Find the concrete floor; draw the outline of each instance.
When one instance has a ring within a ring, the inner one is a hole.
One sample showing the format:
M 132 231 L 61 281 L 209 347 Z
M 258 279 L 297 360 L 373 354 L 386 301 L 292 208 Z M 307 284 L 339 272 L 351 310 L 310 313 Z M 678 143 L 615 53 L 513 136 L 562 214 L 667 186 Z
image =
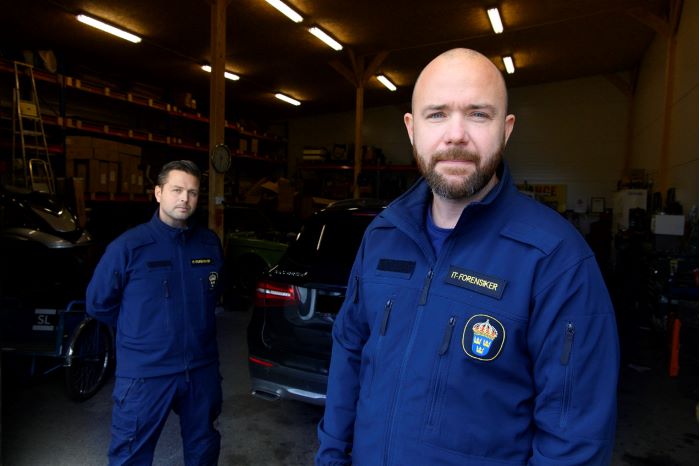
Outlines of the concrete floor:
M 683 371 L 680 377 L 670 378 L 666 375 L 664 356 L 642 328 L 627 336 L 636 342 L 634 351 L 624 351 L 619 391 L 620 397 L 617 440 L 612 466 L 681 466 L 698 464 L 697 369 Z M 64 394 L 60 374 L 46 376 L 28 381 L 18 382 L 5 371 L 3 379 L 1 464 L 7 466 L 70 466 L 106 464 L 111 407 L 111 381 L 93 398 L 82 403 L 70 402 Z M 312 465 L 317 443 L 315 429 L 323 409 L 295 402 L 271 403 L 251 397 L 248 393 L 247 353 L 244 334 L 250 312 L 222 311 L 218 316 L 224 397 L 223 413 L 220 419 L 222 442 L 220 464 L 240 466 L 253 465 Z M 177 466 L 182 464 L 178 420 L 174 415 L 169 419 L 157 448 L 155 465 Z

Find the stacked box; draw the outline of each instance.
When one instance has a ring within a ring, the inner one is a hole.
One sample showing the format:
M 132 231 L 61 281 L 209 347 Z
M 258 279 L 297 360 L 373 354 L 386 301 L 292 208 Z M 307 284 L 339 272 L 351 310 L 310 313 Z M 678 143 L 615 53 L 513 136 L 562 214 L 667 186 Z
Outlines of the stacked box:
M 120 143 L 117 148 L 118 155 L 118 159 L 120 166 L 120 189 L 122 193 L 135 194 L 142 194 L 144 191 L 143 173 L 140 168 L 141 156 L 141 148 L 138 146 Z
M 88 136 L 66 136 L 66 176 L 84 178 L 86 191 L 90 193 L 107 193 L 111 194 L 120 193 L 128 194 L 143 193 L 143 175 L 139 168 L 141 159 L 141 147 Z

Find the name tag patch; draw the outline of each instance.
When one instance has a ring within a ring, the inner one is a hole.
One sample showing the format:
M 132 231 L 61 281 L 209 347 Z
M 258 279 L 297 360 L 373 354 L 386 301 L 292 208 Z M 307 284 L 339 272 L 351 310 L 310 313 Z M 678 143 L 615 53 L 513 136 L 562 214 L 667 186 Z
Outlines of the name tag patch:
M 171 268 L 173 263 L 169 260 L 159 260 L 157 261 L 148 261 L 146 266 L 150 269 Z
M 501 299 L 507 281 L 480 273 L 471 271 L 453 266 L 451 266 L 445 279 L 446 283 L 462 287 L 478 293 L 493 297 L 497 299 Z
M 403 260 L 382 258 L 378 261 L 377 270 L 378 275 L 389 276 L 396 276 L 408 279 L 412 276 L 416 265 L 415 261 L 411 261 Z
M 503 348 L 506 336 L 506 331 L 502 324 L 495 317 L 483 314 L 476 314 L 469 319 L 465 325 L 462 338 L 462 345 L 463 351 L 470 357 L 482 361 L 492 361 L 500 354 Z
M 209 265 L 213 263 L 213 260 L 210 258 L 196 258 L 191 260 L 191 265 L 194 266 L 200 266 Z

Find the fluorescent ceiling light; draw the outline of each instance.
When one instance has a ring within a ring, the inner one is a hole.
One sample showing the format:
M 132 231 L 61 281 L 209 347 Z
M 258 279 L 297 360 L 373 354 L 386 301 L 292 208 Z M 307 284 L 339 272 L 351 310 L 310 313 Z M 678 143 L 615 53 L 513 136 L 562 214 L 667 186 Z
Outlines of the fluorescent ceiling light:
M 312 27 L 308 29 L 310 33 L 317 37 L 319 39 L 330 47 L 337 51 L 342 50 L 343 46 L 318 27 Z
M 224 77 L 230 80 L 234 81 L 238 81 L 241 77 L 233 73 L 226 71 L 224 73 Z M 202 67 L 201 67 L 204 71 L 211 72 L 211 66 L 209 65 L 202 65 Z
M 498 9 L 499 8 L 491 8 L 487 10 L 487 13 L 493 29 L 496 34 L 502 33 L 504 29 L 503 26 Z
M 385 76 L 380 74 L 376 76 L 379 81 L 386 87 L 391 91 L 395 91 L 397 89 L 395 85 Z
M 511 56 L 506 56 L 502 58 L 502 60 L 508 74 L 513 74 L 515 70 L 514 64 Z
M 278 93 L 274 95 L 278 99 L 291 104 L 295 106 L 300 106 L 301 102 L 297 100 L 285 95 L 281 93 Z
M 267 2 L 290 19 L 296 23 L 299 23 L 303 21 L 303 17 L 280 0 L 266 0 Z
M 83 23 L 124 39 L 129 41 L 133 43 L 137 43 L 141 42 L 141 38 L 133 34 L 127 32 L 85 15 L 79 14 L 77 16 L 77 20 Z

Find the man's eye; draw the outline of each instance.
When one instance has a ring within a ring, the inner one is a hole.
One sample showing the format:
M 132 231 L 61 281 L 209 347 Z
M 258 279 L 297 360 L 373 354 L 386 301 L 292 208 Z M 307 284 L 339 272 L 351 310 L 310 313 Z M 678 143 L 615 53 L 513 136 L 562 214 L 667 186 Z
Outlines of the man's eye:
M 484 119 L 490 119 L 490 115 L 488 113 L 482 112 L 474 112 L 470 115 L 474 118 L 483 120 Z
M 427 115 L 427 119 L 439 119 L 444 117 L 446 115 L 442 112 L 435 112 Z

